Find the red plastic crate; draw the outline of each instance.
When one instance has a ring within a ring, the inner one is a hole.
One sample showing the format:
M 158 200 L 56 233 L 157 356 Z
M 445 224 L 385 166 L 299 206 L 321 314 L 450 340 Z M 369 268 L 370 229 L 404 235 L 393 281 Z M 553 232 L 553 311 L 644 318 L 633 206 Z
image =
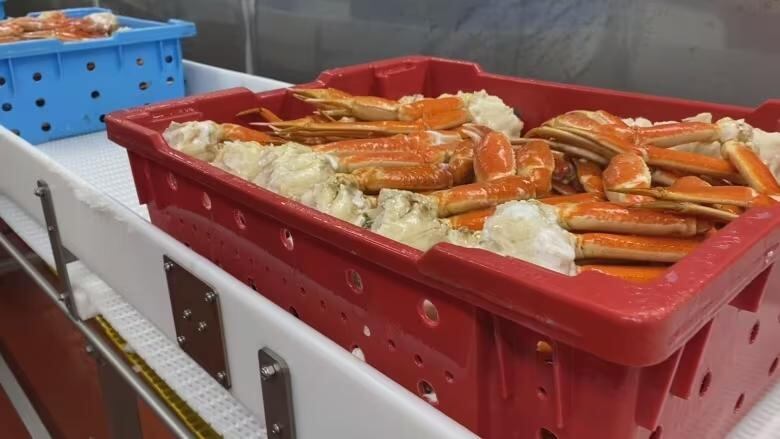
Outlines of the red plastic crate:
M 298 204 L 167 147 L 160 134 L 172 121 L 205 120 L 240 123 L 234 116 L 240 110 L 262 105 L 287 118 L 301 117 L 312 110 L 285 90 L 256 94 L 241 88 L 113 114 L 108 119 L 109 138 L 127 147 L 140 200 L 149 206 L 152 222 L 349 350 L 360 347 L 369 363 L 416 394 L 436 395 L 435 406 L 482 437 L 563 439 L 688 438 L 720 438 L 758 399 L 780 373 L 776 371 L 780 349 L 780 270 L 775 269 L 780 238 L 780 208 L 753 209 L 723 229 L 652 284 L 633 284 L 591 271 L 571 278 L 518 260 L 442 243 L 424 253 Z M 632 94 L 487 74 L 475 64 L 427 57 L 409 57 L 326 71 L 306 87 L 335 87 L 354 93 L 396 98 L 415 93 L 431 95 L 485 89 L 518 110 L 528 129 L 557 114 L 576 109 L 603 109 L 622 116 L 643 116 L 655 120 L 679 119 L 701 112 L 743 118 L 755 126 L 772 131 L 780 130 L 780 100 L 753 109 Z

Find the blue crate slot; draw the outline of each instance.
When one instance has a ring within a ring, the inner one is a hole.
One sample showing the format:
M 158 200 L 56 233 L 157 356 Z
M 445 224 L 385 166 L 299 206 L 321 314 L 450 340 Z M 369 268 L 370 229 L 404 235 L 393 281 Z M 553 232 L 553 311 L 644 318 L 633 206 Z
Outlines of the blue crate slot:
M 34 144 L 104 129 L 104 116 L 113 111 L 183 97 L 185 93 L 182 60 L 181 39 L 195 35 L 195 25 L 188 22 L 173 19 L 166 23 L 119 16 L 120 27 L 130 28 L 106 38 L 74 42 L 64 42 L 52 39 L 0 44 L 0 123 Z M 65 10 L 68 16 L 81 17 L 97 12 L 111 12 L 101 8 L 79 8 Z

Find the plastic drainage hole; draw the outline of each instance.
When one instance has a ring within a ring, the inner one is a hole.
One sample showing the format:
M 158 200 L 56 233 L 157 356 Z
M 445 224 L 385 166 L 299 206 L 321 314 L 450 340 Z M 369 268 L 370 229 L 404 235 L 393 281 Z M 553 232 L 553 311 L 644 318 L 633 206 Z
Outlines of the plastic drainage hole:
M 658 426 L 651 434 L 649 437 L 649 439 L 661 439 L 663 428 L 660 426 Z
M 172 63 L 173 61 L 173 56 L 169 55 L 168 54 L 165 58 L 165 62 L 168 63 Z
M 45 99 L 41 98 L 38 98 L 35 102 L 35 103 L 37 107 L 41 107 L 45 106 L 46 103 Z
M 545 388 L 540 386 L 540 387 L 537 388 L 537 397 L 541 400 L 546 400 L 548 396 L 547 392 Z
M 454 381 L 454 376 L 451 372 L 447 371 L 445 371 L 444 375 L 447 383 L 453 383 Z
M 744 402 L 745 394 L 743 393 L 739 395 L 739 396 L 735 403 L 734 407 L 734 411 L 735 413 L 739 411 L 742 406 Z
M 88 62 L 86 65 L 86 69 L 89 71 L 94 71 L 96 67 L 95 63 L 93 62 Z
M 136 59 L 136 63 L 138 66 L 142 66 L 144 65 L 144 61 L 142 57 L 141 59 L 140 57 Z
M 541 428 L 539 432 L 539 438 L 542 439 L 557 439 L 557 436 L 546 428 Z
M 175 83 L 175 79 L 172 77 L 167 77 L 166 80 L 166 84 L 169 85 L 173 85 Z
M 12 104 L 8 103 L 3 103 L 1 108 L 4 112 L 8 112 L 12 110 L 13 107 Z
M 202 195 L 202 203 L 203 207 L 207 210 L 211 210 L 212 206 L 212 204 L 210 198 L 208 194 L 204 192 Z
M 6 84 L 6 80 L 5 77 L 0 77 L 0 86 L 4 86 Z
M 420 315 L 424 322 L 430 326 L 435 326 L 439 324 L 439 313 L 437 308 L 429 299 L 425 299 L 421 301 L 418 311 Z
M 94 99 L 98 99 L 100 96 L 100 92 L 96 90 L 91 92 L 91 97 Z
M 105 123 L 105 114 L 101 114 L 99 117 L 99 121 L 102 123 Z
M 749 340 L 749 343 L 752 344 L 755 342 L 759 333 L 760 326 L 760 322 L 756 322 L 751 329 Z
M 539 340 L 536 345 L 537 358 L 541 361 L 548 365 L 553 365 L 553 348 L 547 341 Z
M 149 84 L 148 83 L 144 81 L 144 82 L 139 83 L 139 89 L 143 91 L 143 90 L 147 90 L 149 88 Z
M 423 380 L 418 383 L 418 391 L 421 397 L 431 404 L 437 405 L 439 401 L 435 390 L 432 385 L 428 381 Z
M 707 372 L 702 379 L 700 386 L 699 392 L 700 396 L 704 396 L 704 395 L 708 390 L 710 386 L 712 377 L 711 372 Z
M 295 307 L 290 306 L 288 309 L 291 314 L 297 318 L 299 318 L 299 315 Z
M 327 303 L 323 300 L 320 300 L 320 307 L 322 311 L 325 311 L 327 307 L 326 304 Z
M 366 361 L 364 352 L 362 350 L 359 346 L 355 345 L 350 350 L 353 356 L 364 362 Z
M 257 291 L 257 289 L 256 284 L 254 279 L 250 277 L 249 279 L 248 277 L 248 284 L 253 290 Z
M 169 187 L 172 191 L 176 191 L 178 188 L 177 180 L 174 174 L 172 173 L 168 173 L 167 178 L 167 182 Z
M 306 289 L 304 287 L 300 287 L 299 290 L 301 295 L 306 295 Z
M 41 80 L 42 78 L 42 74 L 39 72 L 35 72 L 33 75 L 33 80 L 37 82 Z
M 11 132 L 16 135 L 19 136 L 20 136 L 20 131 L 17 129 L 12 129 Z
M 771 375 L 777 370 L 779 361 L 780 361 L 780 357 L 776 357 L 771 364 L 769 370 L 769 375 Z
M 243 213 L 241 211 L 237 210 L 234 214 L 234 219 L 239 229 L 244 230 L 247 228 L 246 220 Z
M 363 289 L 363 284 L 362 279 L 359 273 L 352 269 L 348 269 L 346 273 L 346 280 L 347 284 L 352 291 L 358 294 L 362 293 Z
M 396 350 L 396 346 L 395 342 L 391 339 L 388 339 L 387 343 L 389 351 L 394 351 Z
M 45 132 L 47 132 L 51 130 L 51 124 L 47 122 L 44 122 L 41 126 L 41 130 Z
M 414 356 L 414 360 L 415 364 L 419 367 L 422 367 L 423 365 L 423 361 L 422 357 L 418 354 L 415 354 Z
M 294 240 L 292 234 L 289 229 L 283 228 L 280 232 L 280 237 L 283 245 L 288 251 L 292 251 L 294 248 Z
M 343 312 L 341 312 L 340 315 L 342 321 L 345 322 L 347 321 L 347 315 Z

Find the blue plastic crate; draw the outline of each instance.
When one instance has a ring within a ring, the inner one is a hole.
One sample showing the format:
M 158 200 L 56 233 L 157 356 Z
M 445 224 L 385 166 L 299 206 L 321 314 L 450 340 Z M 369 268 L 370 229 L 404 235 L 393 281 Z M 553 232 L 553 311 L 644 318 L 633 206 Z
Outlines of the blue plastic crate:
M 5 8 L 4 4 L 6 0 L 0 0 L 0 19 L 5 18 Z
M 0 44 L 0 123 L 34 144 L 104 129 L 104 115 L 116 110 L 182 97 L 185 93 L 180 39 L 196 34 L 194 24 L 178 20 L 163 23 L 119 16 L 120 26 L 131 29 L 115 33 L 112 37 L 75 42 L 64 42 L 57 40 L 42 40 Z M 101 8 L 80 8 L 64 10 L 70 17 L 82 17 L 95 12 L 111 12 Z

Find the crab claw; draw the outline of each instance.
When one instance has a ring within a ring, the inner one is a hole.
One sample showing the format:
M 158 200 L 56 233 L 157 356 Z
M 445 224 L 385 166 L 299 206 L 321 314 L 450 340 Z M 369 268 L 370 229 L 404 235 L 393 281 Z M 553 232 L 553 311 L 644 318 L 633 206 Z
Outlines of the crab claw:
M 732 163 L 752 188 L 764 194 L 771 195 L 780 195 L 780 186 L 772 173 L 755 152 L 743 143 L 731 140 L 724 143 L 722 147 L 722 155 Z

